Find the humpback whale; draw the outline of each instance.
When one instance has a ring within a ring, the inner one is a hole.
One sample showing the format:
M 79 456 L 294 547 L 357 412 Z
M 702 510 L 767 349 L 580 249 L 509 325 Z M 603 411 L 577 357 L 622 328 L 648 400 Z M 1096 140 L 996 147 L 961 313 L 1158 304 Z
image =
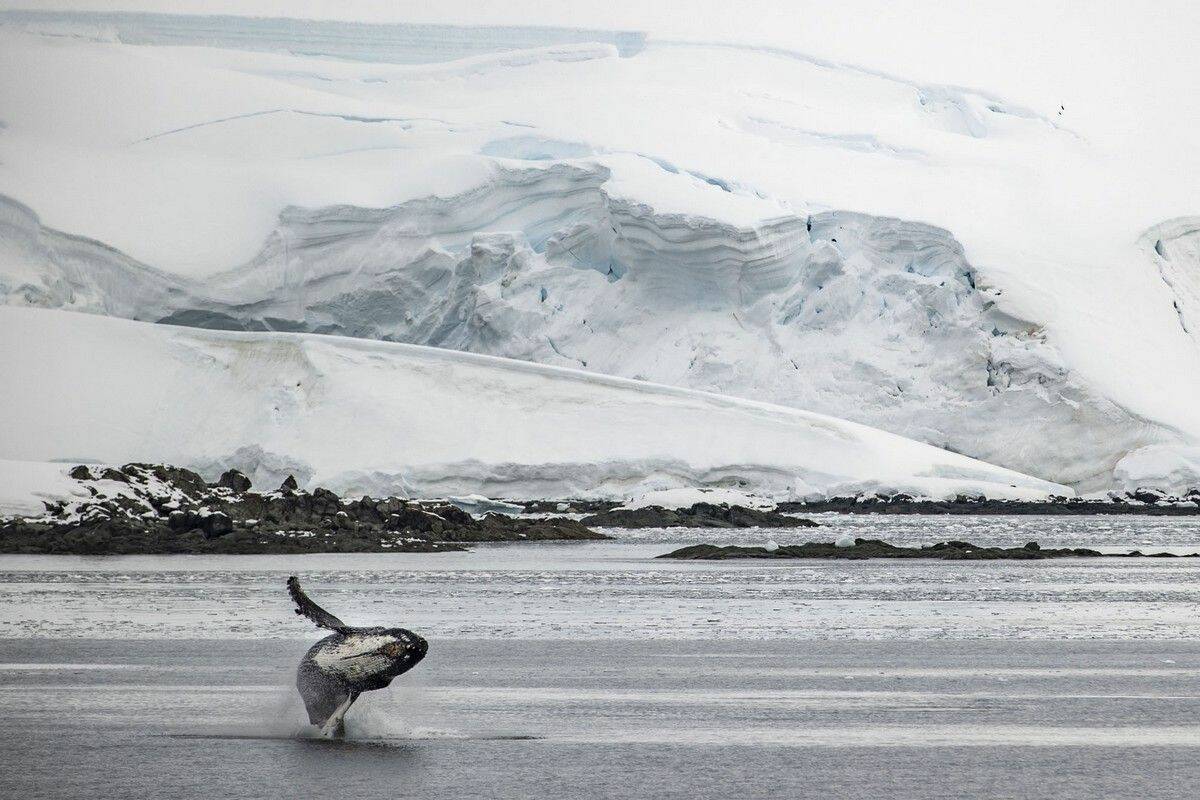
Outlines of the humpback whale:
M 303 591 L 296 576 L 287 579 L 287 588 L 296 606 L 296 613 L 305 617 L 321 628 L 332 630 L 332 634 L 316 643 L 304 656 L 297 670 L 296 685 L 303 700 L 311 723 L 320 726 L 322 735 L 333 738 L 344 736 L 344 715 L 362 692 L 387 687 L 393 679 L 412 668 L 424 658 L 429 646 L 424 638 L 406 629 L 377 627 L 359 628 L 349 626 L 311 600 Z

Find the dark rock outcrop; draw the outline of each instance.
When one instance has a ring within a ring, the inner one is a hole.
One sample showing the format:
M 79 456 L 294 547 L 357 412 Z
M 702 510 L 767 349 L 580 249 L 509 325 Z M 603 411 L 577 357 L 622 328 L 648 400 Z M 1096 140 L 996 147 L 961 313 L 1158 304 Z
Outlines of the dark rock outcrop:
M 230 469 L 222 474 L 214 486 L 225 488 L 237 493 L 243 493 L 249 491 L 252 487 L 251 481 L 242 473 L 235 469 Z
M 129 477 L 121 470 L 110 467 L 105 467 L 100 471 L 99 479 L 104 480 L 111 480 L 124 483 L 129 483 Z
M 232 519 L 228 515 L 221 512 L 216 512 L 204 515 L 200 519 L 200 526 L 203 531 L 206 538 L 216 538 L 233 532 L 234 528 Z
M 1150 505 L 1154 505 L 1166 499 L 1166 494 L 1158 490 L 1139 487 L 1128 494 L 1133 499 Z
M 586 517 L 582 521 L 584 525 L 599 527 L 634 528 L 657 528 L 680 527 L 711 528 L 739 528 L 760 527 L 779 528 L 816 527 L 817 523 L 806 519 L 785 515 L 777 512 L 752 509 L 736 505 L 720 505 L 705 503 L 697 503 L 689 508 L 669 509 L 658 506 L 648 506 L 636 509 L 617 508 Z
M 708 544 L 701 544 L 685 547 L 657 557 L 690 560 L 769 559 L 844 559 L 848 560 L 881 559 L 995 560 L 1038 560 L 1068 558 L 1092 558 L 1113 555 L 1086 548 L 1043 548 L 1036 542 L 1030 542 L 1021 547 L 986 547 L 963 541 L 948 541 L 925 547 L 899 547 L 880 540 L 857 538 L 853 546 L 841 547 L 829 542 L 808 542 L 797 545 L 786 545 L 770 550 L 764 547 L 719 546 Z M 1161 553 L 1145 556 L 1138 550 L 1119 556 L 1126 557 L 1174 557 L 1172 553 Z M 1198 552 L 1187 557 L 1200 557 Z

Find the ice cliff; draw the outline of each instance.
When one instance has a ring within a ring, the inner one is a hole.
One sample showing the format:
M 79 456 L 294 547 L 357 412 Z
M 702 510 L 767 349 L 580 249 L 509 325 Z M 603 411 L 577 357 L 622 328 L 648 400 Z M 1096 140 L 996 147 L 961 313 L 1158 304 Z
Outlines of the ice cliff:
M 637 179 L 621 181 L 604 164 L 580 161 L 498 166 L 487 182 L 456 196 L 418 198 L 384 210 L 346 206 L 286 209 L 259 253 L 245 265 L 198 282 L 176 278 L 98 244 L 43 228 L 28 210 L 7 201 L 4 232 L 9 264 L 24 264 L 24 280 L 5 279 L 9 301 L 216 329 L 316 332 L 435 346 L 577 368 L 767 401 L 839 416 L 1022 471 L 1089 488 L 1106 486 L 1114 464 L 1132 450 L 1173 440 L 1172 431 L 1137 418 L 1074 376 L 1039 324 L 1004 312 L 1003 290 L 984 282 L 950 232 L 924 224 L 836 210 L 803 215 L 756 197 L 723 197 L 737 223 L 667 210 L 612 189 L 660 182 L 698 195 L 728 192 L 699 178 L 614 161 Z

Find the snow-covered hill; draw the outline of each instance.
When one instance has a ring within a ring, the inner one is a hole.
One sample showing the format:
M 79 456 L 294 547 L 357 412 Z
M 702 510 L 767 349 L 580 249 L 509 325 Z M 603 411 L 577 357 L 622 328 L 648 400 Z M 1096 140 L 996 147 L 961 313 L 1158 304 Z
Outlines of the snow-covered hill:
M 1176 483 L 1200 439 L 1200 270 L 1191 149 L 1163 164 L 1196 104 L 1179 96 L 1168 118 L 1153 97 L 1131 111 L 1134 94 L 1170 78 L 1147 43 L 1109 53 L 1085 81 L 1081 64 L 1112 21 L 1098 14 L 1086 32 L 1063 27 L 1037 56 L 1046 73 L 955 50 L 953 62 L 930 64 L 861 31 L 828 43 L 812 34 L 863 8 L 808 8 L 793 31 L 737 23 L 712 28 L 647 12 L 582 12 L 577 27 L 547 27 L 526 7 L 507 26 L 456 24 L 453 2 L 426 26 L 368 15 L 354 22 L 0 11 L 0 281 L 7 303 L 56 307 L 204 327 L 330 332 L 497 355 L 745 397 L 844 417 L 1086 490 L 1155 478 Z M 1196 18 L 1175 9 L 1172 37 L 1200 28 Z M 908 30 L 941 7 L 932 4 L 890 24 Z M 991 18 L 988 35 L 1011 34 L 1016 23 Z M 962 23 L 952 15 L 928 18 L 931 31 Z M 1104 79 L 1106 99 L 1085 93 Z
M 196 468 L 210 476 L 234 465 L 268 489 L 288 474 L 348 493 L 404 493 L 427 497 L 467 493 L 514 497 L 628 497 L 650 490 L 692 486 L 744 487 L 778 499 L 877 490 L 948 496 L 962 493 L 1025 498 L 1070 493 L 1067 489 L 863 426 L 788 408 L 570 370 L 426 347 L 303 334 L 214 332 L 55 311 L 0 308 L 0 336 L 17 346 L 0 349 L 0 407 L 4 408 L 0 458 L 9 462 L 165 462 Z M 45 477 L 47 469 L 15 464 L 16 473 Z

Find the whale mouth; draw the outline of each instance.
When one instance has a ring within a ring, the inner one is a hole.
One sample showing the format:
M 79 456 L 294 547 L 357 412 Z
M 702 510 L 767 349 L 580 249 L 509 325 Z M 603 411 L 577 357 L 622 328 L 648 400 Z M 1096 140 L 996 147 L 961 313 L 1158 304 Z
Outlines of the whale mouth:
M 383 657 L 395 660 L 411 658 L 414 664 L 423 658 L 427 650 L 423 639 L 414 644 L 408 644 L 401 642 L 389 642 L 376 649 L 367 652 L 341 656 L 338 660 L 342 661 L 373 657 Z
M 337 658 L 335 663 L 350 668 L 357 667 L 346 662 L 364 661 L 369 664 L 373 660 L 381 660 L 390 665 L 384 669 L 399 670 L 394 674 L 401 674 L 407 671 L 423 660 L 425 653 L 424 649 L 401 646 L 380 648 L 367 652 L 342 656 Z

